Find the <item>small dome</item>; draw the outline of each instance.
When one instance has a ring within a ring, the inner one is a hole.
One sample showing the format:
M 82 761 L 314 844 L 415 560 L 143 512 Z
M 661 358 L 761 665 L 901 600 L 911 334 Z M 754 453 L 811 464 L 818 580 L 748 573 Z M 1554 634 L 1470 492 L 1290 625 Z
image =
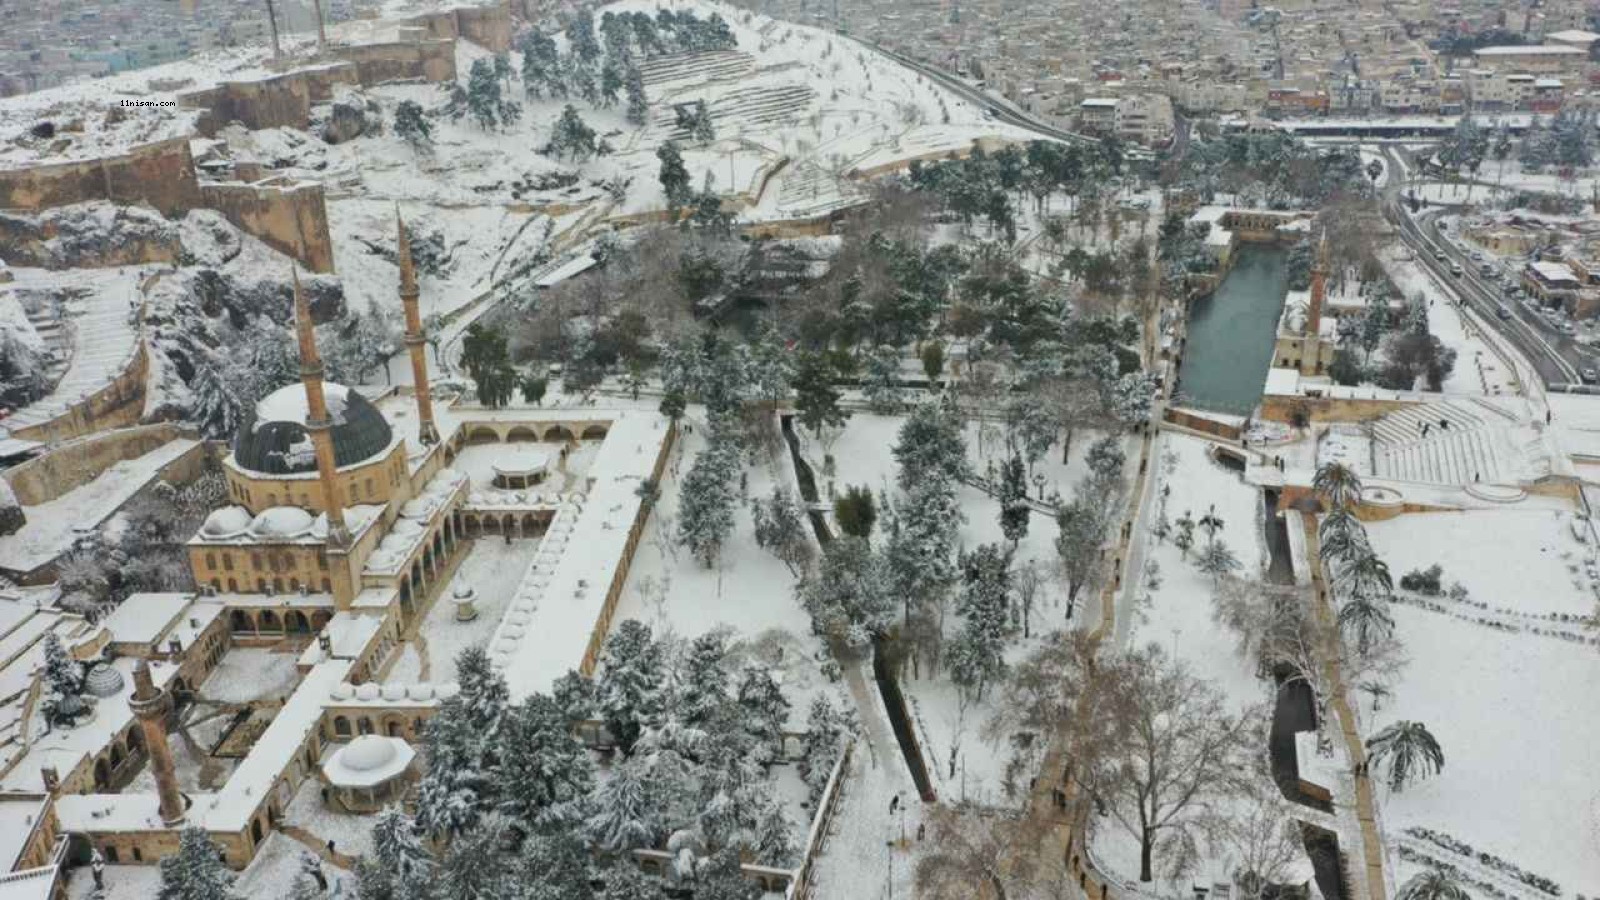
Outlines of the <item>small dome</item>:
M 303 383 L 296 382 L 275 391 L 260 400 L 235 437 L 233 449 L 236 463 L 244 469 L 267 474 L 290 474 L 315 471 L 316 463 L 308 429 L 309 409 Z M 336 465 L 341 468 L 366 461 L 384 450 L 392 442 L 392 429 L 379 411 L 361 394 L 342 385 L 325 382 L 324 392 L 330 418 Z
M 257 537 L 268 538 L 290 538 L 302 536 L 312 531 L 315 520 L 309 512 L 297 507 L 282 506 L 270 508 L 260 513 L 250 525 L 250 532 Z
M 405 685 L 397 683 L 390 683 L 384 685 L 382 689 L 382 695 L 385 700 L 399 700 L 405 698 Z
M 332 699 L 337 700 L 348 700 L 352 698 L 354 694 L 354 687 L 346 681 L 334 686 L 331 692 Z
M 433 698 L 434 694 L 433 686 L 429 683 L 421 683 L 408 686 L 406 694 L 410 699 L 419 700 L 429 700 Z
M 323 767 L 323 772 L 330 783 L 337 787 L 373 787 L 393 779 L 404 773 L 414 757 L 415 751 L 402 739 L 377 735 L 361 735 L 338 750 Z
M 105 662 L 95 663 L 85 678 L 84 687 L 87 692 L 95 697 L 106 698 L 118 695 L 124 688 L 125 682 L 121 673 Z
M 341 751 L 343 766 L 354 771 L 371 771 L 383 768 L 395 758 L 396 750 L 391 742 L 377 735 L 363 735 L 356 738 Z
M 233 537 L 244 533 L 251 526 L 251 516 L 246 508 L 239 506 L 226 506 L 212 512 L 207 518 L 201 528 L 202 535 L 209 538 L 222 538 Z
M 476 598 L 476 591 L 469 585 L 462 584 L 455 587 L 452 594 L 453 598 L 459 601 L 470 601 Z
M 380 693 L 380 687 L 375 683 L 371 682 L 367 682 L 360 685 L 356 688 L 356 699 L 364 701 L 370 701 L 379 699 Z

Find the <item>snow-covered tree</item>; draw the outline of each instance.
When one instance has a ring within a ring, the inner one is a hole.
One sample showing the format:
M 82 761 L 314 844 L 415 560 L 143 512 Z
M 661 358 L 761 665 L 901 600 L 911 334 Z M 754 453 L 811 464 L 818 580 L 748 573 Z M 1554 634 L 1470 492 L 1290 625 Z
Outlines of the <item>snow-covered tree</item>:
M 568 104 L 552 129 L 551 137 L 545 148 L 545 152 L 558 158 L 579 161 L 585 160 L 594 155 L 597 148 L 595 131 L 586 124 L 574 106 Z
M 410 99 L 399 102 L 394 114 L 393 129 L 395 134 L 410 145 L 415 150 L 422 150 L 432 144 L 432 126 L 419 103 Z
M 1056 541 L 1056 548 L 1067 584 L 1068 596 L 1067 617 L 1072 616 L 1078 594 L 1085 587 L 1092 583 L 1100 565 L 1101 547 L 1105 539 L 1110 511 L 1092 498 L 1078 496 L 1070 503 L 1060 508 L 1057 514 L 1058 535 Z
M 685 724 L 704 728 L 732 699 L 731 677 L 728 668 L 726 636 L 722 630 L 712 630 L 692 640 L 683 665 L 682 683 L 676 697 L 676 713 Z
M 432 860 L 416 828 L 415 822 L 397 807 L 389 807 L 379 814 L 373 828 L 373 854 L 372 865 L 360 871 L 362 897 L 379 896 L 396 900 L 416 900 L 426 896 L 426 888 L 433 866 Z M 382 891 L 373 891 L 371 881 L 380 881 L 383 886 Z
M 584 6 L 575 13 L 568 31 L 569 46 L 583 65 L 592 65 L 600 58 L 601 49 L 596 37 L 595 24 L 592 10 Z
M 544 92 L 548 91 L 552 97 L 565 96 L 565 89 L 561 82 L 559 52 L 554 39 L 536 30 L 529 32 L 522 44 L 522 76 L 525 90 L 529 97 L 537 98 Z
M 863 391 L 871 411 L 880 415 L 896 415 L 904 407 L 899 384 L 899 353 L 893 346 L 880 345 L 868 356 Z
M 887 529 L 888 537 L 884 551 L 895 594 L 901 598 L 905 619 L 911 621 L 914 604 L 920 603 L 941 611 L 941 620 L 931 631 L 936 635 L 942 634 L 943 599 L 958 576 L 955 557 L 957 532 L 964 518 L 953 484 L 940 478 L 930 478 L 917 483 L 903 500 L 897 503 L 894 515 Z
M 956 607 L 963 617 L 963 628 L 949 650 L 949 666 L 952 680 L 963 687 L 973 690 L 981 699 L 985 687 L 1003 676 L 1006 666 L 1003 654 L 1008 626 L 1011 575 L 1009 555 L 993 544 L 987 544 L 962 557 L 963 580 Z
M 799 575 L 811 562 L 814 552 L 804 514 L 795 498 L 780 486 L 774 486 L 772 495 L 765 500 L 756 499 L 751 506 L 754 523 L 754 534 L 757 545 L 767 550 L 783 562 L 792 575 Z
M 745 879 L 740 867 L 740 859 L 737 849 L 728 848 L 714 854 L 704 862 L 695 875 L 693 894 L 696 900 L 756 900 L 761 894 L 760 889 Z
M 593 810 L 585 826 L 586 833 L 599 849 L 613 853 L 654 846 L 662 827 L 646 797 L 647 789 L 635 772 L 633 765 L 625 764 L 618 767 L 596 790 L 591 805 Z
M 159 865 L 160 883 L 157 896 L 159 900 L 234 900 L 237 896 L 234 890 L 234 876 L 223 861 L 219 849 L 205 830 L 197 826 L 187 826 L 180 832 L 178 850 L 161 858 Z
M 648 119 L 648 101 L 640 69 L 631 59 L 627 61 L 623 76 L 624 88 L 626 99 L 626 120 L 635 125 L 644 125 Z
M 1003 534 L 1014 549 L 1027 534 L 1032 511 L 1027 499 L 1027 486 L 1025 466 L 1020 454 L 1014 454 L 1002 464 L 1000 481 L 997 498 L 1000 504 L 1000 522 Z
M 822 794 L 835 766 L 843 751 L 843 740 L 851 728 L 844 716 L 825 694 L 817 694 L 809 707 L 799 766 L 801 775 L 810 789 L 810 801 L 815 803 Z
M 893 621 L 895 602 L 887 566 L 863 538 L 845 536 L 835 540 L 826 549 L 817 571 L 806 573 L 797 584 L 799 599 L 810 616 L 817 633 L 842 640 L 854 647 L 865 647 L 874 635 L 883 633 Z
M 598 93 L 599 105 L 609 108 L 616 105 L 619 94 L 625 86 L 624 71 L 614 58 L 607 58 L 601 68 L 597 87 Z
M 793 824 L 781 805 L 777 803 L 768 803 L 760 814 L 752 840 L 751 851 L 757 864 L 781 868 L 787 868 L 795 864 L 798 852 Z
M 431 894 L 438 900 L 515 900 L 523 895 L 516 870 L 506 865 L 502 853 L 511 830 L 509 822 L 497 813 L 488 813 L 471 829 L 457 835 L 447 843 L 444 854 L 435 871 Z
M 599 711 L 610 733 L 625 753 L 630 753 L 644 728 L 660 711 L 657 707 L 658 695 L 666 673 L 661 648 L 655 641 L 650 627 L 631 619 L 620 623 L 606 641 L 601 658 L 601 675 L 597 684 L 596 699 Z
M 1399 721 L 1384 728 L 1367 740 L 1368 762 L 1373 766 L 1389 765 L 1388 783 L 1391 790 L 1398 793 L 1407 785 L 1442 771 L 1444 766 L 1444 756 L 1437 740 L 1422 722 Z
M 656 878 L 646 875 L 633 864 L 609 866 L 604 873 L 605 887 L 599 895 L 599 900 L 662 900 L 666 897 L 661 884 Z
M 724 541 L 733 529 L 737 493 L 733 482 L 740 461 L 730 437 L 713 435 L 713 444 L 698 454 L 683 481 L 679 502 L 678 541 L 690 549 L 696 559 L 709 569 L 716 564 Z
M 1406 880 L 1396 893 L 1396 900 L 1472 900 L 1472 895 L 1462 886 L 1460 876 L 1453 868 L 1449 870 L 1428 868 Z
M 819 352 L 802 352 L 798 355 L 793 384 L 796 412 L 799 423 L 820 441 L 823 430 L 843 428 L 851 413 L 840 405 L 842 394 L 834 385 L 835 372 L 826 355 Z
M 515 119 L 516 113 L 509 117 L 505 116 L 507 105 L 502 96 L 500 79 L 496 76 L 493 65 L 489 59 L 481 58 L 474 61 L 470 69 L 466 100 L 468 111 L 482 128 L 492 129 Z
M 745 671 L 737 690 L 737 701 L 743 715 L 744 729 L 752 740 L 755 760 L 762 765 L 769 765 L 778 759 L 782 748 L 782 733 L 788 718 L 790 703 L 766 668 L 750 668 Z
M 1197 557 L 1197 567 L 1203 572 L 1211 576 L 1215 586 L 1223 576 L 1240 568 L 1241 564 L 1237 557 L 1224 541 L 1218 539 L 1209 541 Z
M 571 734 L 569 720 L 555 701 L 536 692 L 514 707 L 501 721 L 492 770 L 498 799 L 497 807 L 521 833 L 545 829 L 581 817 L 581 802 L 593 785 L 593 764 L 587 750 Z
M 556 680 L 552 687 L 552 699 L 568 720 L 587 719 L 593 717 L 595 702 L 595 690 L 593 682 L 570 668 L 567 673 Z
M 960 421 L 952 410 L 939 402 L 917 404 L 901 427 L 892 453 L 899 467 L 898 482 L 902 490 L 909 493 L 919 484 L 929 479 L 938 479 L 947 483 L 953 483 L 967 477 L 970 471 Z
M 519 891 L 516 900 L 594 900 L 595 894 L 591 885 L 595 875 L 595 860 L 579 832 L 571 829 L 562 829 L 532 835 L 523 844 L 515 883 Z
M 1112 416 L 1125 428 L 1135 428 L 1148 422 L 1153 406 L 1156 392 L 1155 375 L 1143 372 L 1133 372 L 1118 378 L 1109 389 L 1109 403 Z
M 657 148 L 656 155 L 660 163 L 659 178 L 669 209 L 679 209 L 687 205 L 693 192 L 689 175 L 683 161 L 681 152 L 676 142 L 669 140 Z M 630 110 L 632 101 L 630 96 Z
M 424 740 L 430 765 L 418 784 L 416 817 L 420 828 L 436 835 L 457 835 L 475 826 L 492 800 L 493 786 L 488 774 L 492 753 L 509 701 L 509 690 L 501 674 L 493 669 L 483 647 L 464 648 L 455 661 L 460 692 L 444 701 L 425 729 Z

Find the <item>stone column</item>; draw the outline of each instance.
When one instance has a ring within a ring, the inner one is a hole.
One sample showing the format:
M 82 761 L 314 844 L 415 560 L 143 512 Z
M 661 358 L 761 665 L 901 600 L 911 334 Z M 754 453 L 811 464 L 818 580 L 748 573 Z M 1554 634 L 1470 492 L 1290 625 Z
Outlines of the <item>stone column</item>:
M 426 341 L 422 328 L 418 299 L 419 295 L 409 243 L 409 238 L 397 207 L 396 214 L 398 233 L 398 264 L 400 271 L 400 296 L 403 308 L 405 325 L 404 340 L 412 364 L 414 387 L 419 423 L 419 440 L 425 445 L 432 445 L 439 440 L 433 414 L 425 353 Z

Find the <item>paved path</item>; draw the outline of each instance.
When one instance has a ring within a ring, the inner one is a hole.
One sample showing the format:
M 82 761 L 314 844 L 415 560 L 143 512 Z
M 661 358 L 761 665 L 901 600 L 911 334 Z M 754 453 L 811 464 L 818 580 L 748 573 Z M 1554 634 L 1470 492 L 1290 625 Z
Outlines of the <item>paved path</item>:
M 353 871 L 357 861 L 356 857 L 328 849 L 327 840 L 318 836 L 302 827 L 283 823 L 279 827 L 279 831 L 301 844 L 321 859 L 347 871 Z

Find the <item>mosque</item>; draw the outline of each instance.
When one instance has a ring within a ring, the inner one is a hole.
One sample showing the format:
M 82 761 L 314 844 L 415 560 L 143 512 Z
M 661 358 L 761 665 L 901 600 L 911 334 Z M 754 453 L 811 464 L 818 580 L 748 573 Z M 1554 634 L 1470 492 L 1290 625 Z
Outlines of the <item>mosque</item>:
M 197 593 L 134 595 L 99 622 L 0 596 L 0 683 L 0 820 L 0 862 L 8 867 L 8 896 L 55 897 L 67 862 L 151 863 L 176 848 L 180 828 L 205 827 L 236 869 L 249 864 L 308 781 L 335 812 L 369 811 L 404 797 L 416 773 L 414 744 L 437 703 L 457 690 L 453 683 L 393 678 L 395 659 L 436 619 L 428 617 L 475 540 L 537 539 L 498 616 L 482 623 L 492 662 L 505 676 L 515 698 L 546 689 L 568 669 L 591 674 L 650 508 L 643 483 L 661 477 L 674 437 L 673 425 L 654 411 L 531 407 L 485 408 L 458 397 L 437 401 L 429 382 L 416 276 L 403 222 L 397 220 L 400 296 L 414 388 L 374 396 L 325 380 L 306 297 L 293 278 L 300 381 L 264 397 L 244 420 L 221 461 L 230 504 L 212 512 L 187 545 Z M 236 725 L 206 752 L 238 759 L 223 784 L 203 790 L 177 762 L 179 713 L 227 668 L 229 656 L 254 648 L 293 653 L 292 689 L 281 702 L 241 704 Z M 86 719 L 70 728 L 42 724 L 44 639 L 52 633 L 85 668 Z M 473 585 L 454 586 L 456 621 L 475 619 Z

